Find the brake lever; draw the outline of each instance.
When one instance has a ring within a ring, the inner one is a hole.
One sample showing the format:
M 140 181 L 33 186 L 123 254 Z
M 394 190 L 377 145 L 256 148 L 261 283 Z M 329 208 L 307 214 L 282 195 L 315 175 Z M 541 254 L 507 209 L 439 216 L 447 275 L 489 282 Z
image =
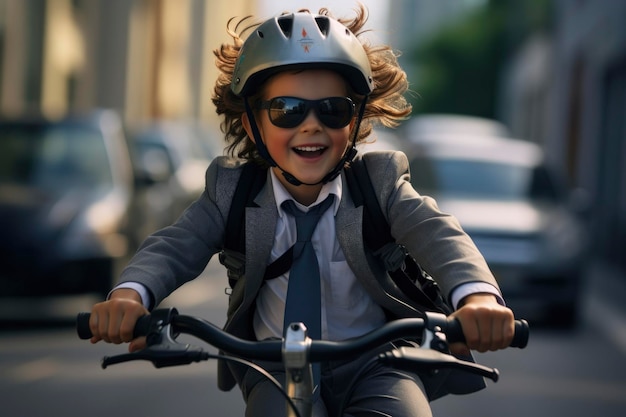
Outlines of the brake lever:
M 137 360 L 146 360 L 151 362 L 157 368 L 184 365 L 209 359 L 210 355 L 201 348 L 177 342 L 170 322 L 172 314 L 177 314 L 176 310 L 157 311 L 150 324 L 146 339 L 147 347 L 141 350 L 136 352 L 112 356 L 103 358 L 101 365 L 104 370 L 110 365 Z
M 384 363 L 400 369 L 406 369 L 418 373 L 429 372 L 433 372 L 444 368 L 455 369 L 479 375 L 497 382 L 499 378 L 499 371 L 495 368 L 490 368 L 480 364 L 459 359 L 452 355 L 429 349 L 424 349 L 413 347 L 402 347 L 379 354 L 379 360 Z
M 425 321 L 420 347 L 403 347 L 379 354 L 379 360 L 392 366 L 417 372 L 436 372 L 444 367 L 463 371 L 479 375 L 497 382 L 499 378 L 499 371 L 495 368 L 491 368 L 474 362 L 461 359 L 451 354 L 449 348 L 449 343 L 444 329 L 448 329 L 448 318 L 443 314 L 431 312 L 427 312 L 424 317 Z
M 160 345 L 151 346 L 137 352 L 130 353 L 112 356 L 105 356 L 102 360 L 101 365 L 104 370 L 110 365 L 137 360 L 146 360 L 151 362 L 157 368 L 173 366 L 185 365 L 206 360 L 210 358 L 209 354 L 200 348 L 176 343 L 176 346 Z

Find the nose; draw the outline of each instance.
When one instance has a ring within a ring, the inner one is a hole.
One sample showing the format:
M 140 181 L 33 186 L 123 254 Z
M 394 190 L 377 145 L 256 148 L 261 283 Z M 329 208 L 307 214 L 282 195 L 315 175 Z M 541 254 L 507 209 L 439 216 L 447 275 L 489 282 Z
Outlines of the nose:
M 312 107 L 306 114 L 304 119 L 300 125 L 301 130 L 305 130 L 304 131 L 313 129 L 317 131 L 317 130 L 321 130 L 323 125 L 318 116 L 315 110 Z

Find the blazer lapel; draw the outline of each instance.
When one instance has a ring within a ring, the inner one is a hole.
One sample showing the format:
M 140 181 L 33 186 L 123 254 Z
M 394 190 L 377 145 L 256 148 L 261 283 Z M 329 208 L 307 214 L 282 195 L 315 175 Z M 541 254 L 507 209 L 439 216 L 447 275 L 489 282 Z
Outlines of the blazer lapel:
M 245 299 L 251 300 L 255 297 L 256 293 L 263 283 L 263 274 L 269 259 L 274 240 L 275 231 L 278 215 L 274 198 L 271 182 L 268 177 L 268 181 L 254 201 L 258 207 L 250 207 L 246 208 L 246 222 L 245 226 L 246 234 L 245 238 L 246 252 L 246 290 Z

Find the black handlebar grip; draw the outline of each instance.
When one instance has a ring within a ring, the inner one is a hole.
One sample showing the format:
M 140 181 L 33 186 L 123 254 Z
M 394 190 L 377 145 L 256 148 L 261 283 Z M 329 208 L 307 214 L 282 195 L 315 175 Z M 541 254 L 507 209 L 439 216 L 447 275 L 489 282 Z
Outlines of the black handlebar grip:
M 527 321 L 523 319 L 515 320 L 515 331 L 513 339 L 510 345 L 512 347 L 520 348 L 524 348 L 527 346 L 529 338 L 529 325 Z
M 87 312 L 82 312 L 77 314 L 76 323 L 76 328 L 79 339 L 89 339 L 93 336 L 89 326 L 89 322 L 91 313 Z M 133 333 L 134 337 L 144 336 L 149 332 L 151 323 L 149 314 L 139 318 L 135 326 Z
M 523 319 L 515 320 L 514 336 L 509 347 L 524 348 L 527 346 L 529 338 L 529 325 L 527 321 Z M 465 340 L 460 322 L 456 319 L 450 318 L 445 332 L 449 342 L 464 342 Z
M 76 320 L 76 328 L 79 339 L 89 339 L 93 336 L 89 326 L 90 314 L 89 312 L 82 312 L 78 314 Z

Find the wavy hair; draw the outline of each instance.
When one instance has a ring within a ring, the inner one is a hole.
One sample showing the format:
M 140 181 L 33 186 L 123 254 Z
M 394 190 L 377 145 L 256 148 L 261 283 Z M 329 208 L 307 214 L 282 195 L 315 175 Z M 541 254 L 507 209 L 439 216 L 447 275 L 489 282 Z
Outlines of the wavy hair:
M 368 97 L 363 117 L 356 142 L 363 142 L 371 133 L 374 126 L 394 127 L 411 114 L 411 106 L 404 97 L 408 84 L 406 73 L 398 64 L 397 56 L 389 45 L 373 46 L 362 39 L 365 32 L 363 28 L 368 18 L 367 9 L 360 3 L 355 11 L 355 17 L 351 19 L 333 17 L 328 8 L 321 8 L 317 14 L 334 18 L 349 29 L 361 42 L 370 62 L 374 80 L 374 88 Z M 228 21 L 227 32 L 232 39 L 232 43 L 225 43 L 215 50 L 216 63 L 219 73 L 214 89 L 212 100 L 216 107 L 217 114 L 224 117 L 220 127 L 225 135 L 228 153 L 232 156 L 264 162 L 257 153 L 255 144 L 248 137 L 241 120 L 241 116 L 245 111 L 244 99 L 235 95 L 230 88 L 236 61 L 244 41 L 243 36 L 262 23 L 254 22 L 250 15 L 237 21 L 233 17 Z M 262 85 L 247 99 L 252 103 L 260 99 L 262 92 Z M 363 102 L 363 97 L 352 92 L 348 93 L 358 106 Z M 301 9 L 297 12 L 311 12 L 306 9 Z

